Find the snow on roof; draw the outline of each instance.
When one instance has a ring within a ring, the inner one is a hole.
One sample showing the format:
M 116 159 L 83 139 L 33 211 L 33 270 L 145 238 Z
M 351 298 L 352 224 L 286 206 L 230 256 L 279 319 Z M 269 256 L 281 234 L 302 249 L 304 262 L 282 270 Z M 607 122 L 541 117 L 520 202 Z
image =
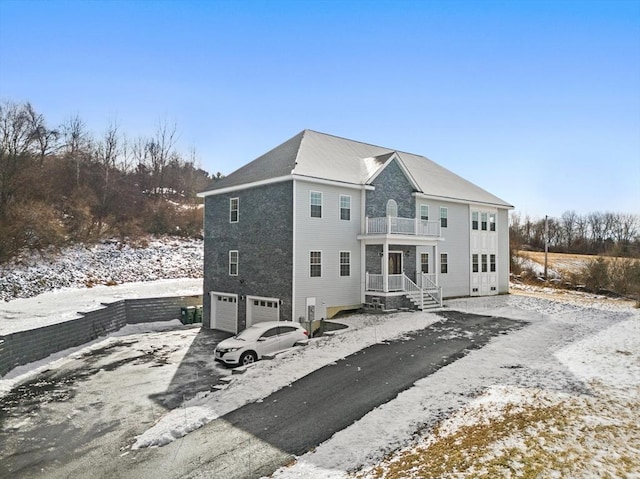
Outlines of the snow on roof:
M 508 208 L 512 206 L 494 195 L 437 164 L 426 157 L 360 142 L 310 130 L 304 130 L 295 136 L 217 182 L 212 189 L 200 195 L 204 196 L 214 194 L 219 190 L 295 175 L 358 185 L 364 185 L 384 167 L 387 161 L 395 155 L 395 159 L 401 162 L 405 169 L 412 177 L 420 192 L 428 196 L 482 203 Z

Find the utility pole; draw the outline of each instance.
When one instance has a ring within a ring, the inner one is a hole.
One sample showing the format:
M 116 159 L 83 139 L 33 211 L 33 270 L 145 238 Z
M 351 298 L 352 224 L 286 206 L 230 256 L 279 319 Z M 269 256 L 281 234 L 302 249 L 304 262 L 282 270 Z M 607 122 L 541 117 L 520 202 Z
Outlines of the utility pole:
M 548 278 L 547 276 L 548 270 L 548 242 L 549 244 L 548 238 L 549 234 L 548 225 L 548 215 L 545 215 L 544 238 L 544 274 L 544 278 L 546 282 Z

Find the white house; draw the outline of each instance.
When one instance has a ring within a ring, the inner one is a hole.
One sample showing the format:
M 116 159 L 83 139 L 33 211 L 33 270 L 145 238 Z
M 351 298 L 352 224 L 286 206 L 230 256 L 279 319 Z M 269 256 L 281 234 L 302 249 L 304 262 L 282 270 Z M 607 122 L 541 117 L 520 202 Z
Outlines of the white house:
M 332 317 L 341 310 L 369 307 L 384 310 L 407 308 L 422 309 L 441 304 L 442 298 L 475 295 L 490 295 L 508 292 L 509 268 L 508 203 L 424 157 L 308 130 L 304 131 L 217 182 L 211 190 L 200 194 L 205 198 L 204 325 L 212 328 L 235 332 L 263 320 L 285 320 L 306 321 Z

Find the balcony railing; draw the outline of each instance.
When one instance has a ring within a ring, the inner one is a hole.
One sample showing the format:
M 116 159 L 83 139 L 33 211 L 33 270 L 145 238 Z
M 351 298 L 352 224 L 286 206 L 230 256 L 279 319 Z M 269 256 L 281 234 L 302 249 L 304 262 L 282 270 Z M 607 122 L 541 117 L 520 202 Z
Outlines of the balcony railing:
M 427 221 L 416 218 L 406 218 L 386 216 L 388 217 L 366 218 L 366 234 L 372 235 L 381 234 L 391 234 L 410 235 L 440 237 L 440 221 Z

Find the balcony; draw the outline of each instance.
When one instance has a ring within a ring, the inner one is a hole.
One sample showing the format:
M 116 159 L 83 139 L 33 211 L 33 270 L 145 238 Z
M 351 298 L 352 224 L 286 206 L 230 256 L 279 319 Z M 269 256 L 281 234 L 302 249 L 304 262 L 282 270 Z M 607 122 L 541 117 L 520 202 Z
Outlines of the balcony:
M 440 221 L 426 221 L 415 218 L 406 218 L 387 216 L 388 217 L 366 218 L 366 235 L 409 235 L 431 237 L 435 238 L 440 236 Z

